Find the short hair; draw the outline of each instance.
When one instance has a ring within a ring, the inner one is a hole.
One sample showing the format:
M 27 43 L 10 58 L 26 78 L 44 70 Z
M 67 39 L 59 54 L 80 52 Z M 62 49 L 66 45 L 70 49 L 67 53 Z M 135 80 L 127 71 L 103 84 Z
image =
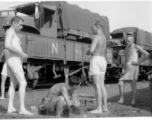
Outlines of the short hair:
M 127 34 L 127 36 L 133 36 L 133 38 L 135 34 L 133 33 L 135 32 L 132 32 L 128 31 Z
M 13 22 L 19 23 L 19 21 L 25 22 L 24 21 L 21 17 L 17 16 L 14 16 L 11 20 L 11 24 L 15 23 Z
M 69 78 L 69 85 L 72 86 L 76 85 L 76 86 L 80 85 L 81 81 L 79 77 L 75 76 L 73 76 Z
M 97 20 L 98 21 L 94 21 L 93 24 L 97 26 L 99 25 L 102 29 L 105 35 L 105 30 L 103 25 L 101 21 Z
M 103 28 L 103 26 L 101 22 L 101 21 L 98 20 L 93 22 L 94 25 L 98 25 Z

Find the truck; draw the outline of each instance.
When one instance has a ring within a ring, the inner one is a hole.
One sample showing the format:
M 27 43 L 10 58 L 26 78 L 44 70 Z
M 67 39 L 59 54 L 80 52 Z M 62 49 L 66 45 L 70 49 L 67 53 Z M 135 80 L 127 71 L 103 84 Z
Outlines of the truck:
M 120 28 L 115 30 L 110 33 L 111 39 L 110 38 L 109 42 L 115 42 L 115 44 L 118 44 L 112 47 L 113 51 L 113 55 L 114 55 L 113 59 L 113 63 L 117 65 L 117 67 L 122 68 L 122 65 L 124 61 L 124 50 L 126 46 L 126 42 L 125 42 L 126 40 L 127 32 L 131 32 L 134 33 L 135 37 L 135 43 L 139 45 L 144 49 L 149 52 L 151 52 L 152 50 L 152 33 L 149 32 L 138 28 L 136 27 L 123 27 L 125 28 Z M 151 59 L 147 59 L 147 60 L 143 62 L 140 66 L 139 81 L 143 75 L 143 71 L 145 71 L 145 73 L 149 72 L 150 69 L 151 71 L 152 65 L 152 61 Z M 139 55 L 139 59 L 140 59 L 144 56 L 140 54 L 142 53 L 137 54 Z
M 71 67 L 80 67 L 89 65 L 89 61 L 90 57 L 85 54 L 87 50 L 91 43 L 93 36 L 91 29 L 92 22 L 96 20 L 100 20 L 103 24 L 106 36 L 109 41 L 110 36 L 109 27 L 109 21 L 106 16 L 102 16 L 96 13 L 91 12 L 87 9 L 83 9 L 76 5 L 72 5 L 64 1 L 45 1 L 41 2 L 32 2 L 12 7 L 13 10 L 0 11 L 0 54 L 4 48 L 5 32 L 10 26 L 10 19 L 16 15 L 24 19 L 24 23 L 23 28 L 18 34 L 22 42 L 22 48 L 24 52 L 28 55 L 28 59 L 23 61 L 23 68 L 25 68 L 27 81 L 28 81 L 28 88 L 32 89 L 38 86 L 46 86 L 51 85 L 57 83 L 53 79 L 52 74 L 53 70 L 52 69 L 54 65 L 61 67 L 65 74 L 68 74 Z M 107 53 L 108 63 L 111 64 L 112 54 L 111 47 L 107 48 Z M 30 78 L 28 72 L 30 70 L 34 78 Z M 3 62 L 1 62 L 0 66 L 2 69 Z

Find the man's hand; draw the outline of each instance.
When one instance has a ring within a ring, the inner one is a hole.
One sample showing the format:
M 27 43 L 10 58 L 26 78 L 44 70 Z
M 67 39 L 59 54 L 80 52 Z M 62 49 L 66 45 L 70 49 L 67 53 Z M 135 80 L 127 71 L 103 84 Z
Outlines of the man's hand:
M 53 78 L 56 79 L 59 77 L 55 75 Z
M 20 54 L 22 58 L 28 58 L 28 55 L 22 52 L 21 54 Z
M 124 74 L 124 67 L 122 70 L 122 74 Z
M 89 47 L 86 52 L 86 55 L 90 55 L 91 54 L 90 51 L 90 47 Z
M 73 114 L 78 115 L 82 114 L 81 113 L 81 109 L 80 108 L 75 106 L 76 105 L 72 105 L 70 106 L 70 110 Z
M 134 61 L 130 64 L 137 66 L 139 65 L 138 62 L 134 62 Z
M 56 79 L 62 76 L 61 75 L 61 74 L 57 75 L 56 75 L 52 78 Z

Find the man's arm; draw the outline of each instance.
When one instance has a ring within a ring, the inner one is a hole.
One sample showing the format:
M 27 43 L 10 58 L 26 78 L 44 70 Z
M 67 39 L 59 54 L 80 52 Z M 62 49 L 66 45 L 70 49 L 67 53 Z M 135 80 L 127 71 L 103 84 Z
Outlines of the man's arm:
M 71 76 L 75 74 L 81 70 L 81 68 L 79 68 L 79 69 L 72 72 L 67 75 Z
M 126 53 L 127 49 L 126 47 L 125 52 L 125 59 L 124 60 L 122 72 L 124 73 L 125 67 L 126 69 L 126 64 L 127 52 Z
M 90 47 L 86 52 L 87 55 L 89 55 L 93 53 L 96 47 L 98 42 L 99 36 L 95 36 L 93 39 L 93 40 Z
M 68 106 L 71 106 L 72 104 L 72 103 L 69 97 L 67 89 L 64 87 L 62 87 L 61 91 L 64 98 Z
M 141 57 L 143 58 L 139 60 L 138 63 L 139 65 L 144 61 L 149 58 L 149 54 L 150 55 L 148 52 L 138 45 L 135 45 L 135 48 L 140 52 L 145 55 L 143 56 L 145 57 Z
M 4 55 L 4 49 L 0 55 L 0 61 Z
M 55 79 L 57 76 L 55 69 L 55 64 L 53 64 L 52 70 L 54 74 Z
M 82 67 L 82 72 L 85 77 L 86 75 L 85 70 L 84 72 L 85 67 Z
M 8 50 L 20 55 L 22 58 L 27 57 L 27 55 L 21 51 L 18 50 L 12 46 L 12 40 L 14 36 L 14 34 L 15 34 L 13 30 L 8 30 L 6 31 L 5 42 L 5 48 L 8 49 Z

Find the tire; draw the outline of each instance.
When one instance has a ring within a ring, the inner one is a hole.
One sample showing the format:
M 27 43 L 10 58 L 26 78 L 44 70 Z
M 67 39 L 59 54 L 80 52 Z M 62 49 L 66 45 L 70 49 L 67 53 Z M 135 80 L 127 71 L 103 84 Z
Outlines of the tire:
M 31 79 L 29 79 L 27 73 L 26 73 L 25 77 L 26 75 L 27 85 L 26 89 L 28 90 L 32 90 L 37 86 L 39 79 L 39 77 Z
M 33 79 L 35 80 L 30 80 L 30 82 L 28 82 L 27 86 L 27 90 L 33 90 L 36 86 L 38 83 L 39 79 Z

